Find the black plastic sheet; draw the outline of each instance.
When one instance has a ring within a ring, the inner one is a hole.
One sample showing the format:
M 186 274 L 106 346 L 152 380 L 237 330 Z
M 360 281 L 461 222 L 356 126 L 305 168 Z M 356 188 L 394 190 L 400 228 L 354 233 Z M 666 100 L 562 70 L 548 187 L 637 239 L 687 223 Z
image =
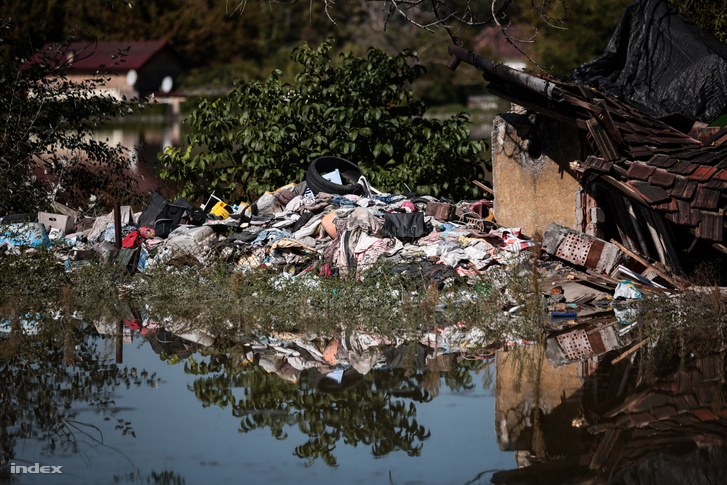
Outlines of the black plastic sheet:
M 650 115 L 658 117 L 676 113 L 708 123 L 727 111 L 727 46 L 685 19 L 665 0 L 638 0 L 627 7 L 603 55 L 580 66 L 572 74 L 572 81 L 614 96 L 625 101 Z

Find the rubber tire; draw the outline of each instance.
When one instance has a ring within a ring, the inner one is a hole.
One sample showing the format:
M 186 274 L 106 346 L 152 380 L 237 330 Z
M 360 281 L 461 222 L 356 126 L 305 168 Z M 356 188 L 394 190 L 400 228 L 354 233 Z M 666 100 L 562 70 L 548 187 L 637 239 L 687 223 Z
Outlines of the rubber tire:
M 306 175 L 306 182 L 308 187 L 316 194 L 320 192 L 343 195 L 348 194 L 361 194 L 364 190 L 362 185 L 357 182 L 359 178 L 363 175 L 360 169 L 355 163 L 339 157 L 326 156 L 314 159 L 309 166 Z M 339 171 L 343 179 L 351 183 L 340 184 L 334 183 L 323 178 L 323 174 L 334 171 L 336 169 L 340 170 Z

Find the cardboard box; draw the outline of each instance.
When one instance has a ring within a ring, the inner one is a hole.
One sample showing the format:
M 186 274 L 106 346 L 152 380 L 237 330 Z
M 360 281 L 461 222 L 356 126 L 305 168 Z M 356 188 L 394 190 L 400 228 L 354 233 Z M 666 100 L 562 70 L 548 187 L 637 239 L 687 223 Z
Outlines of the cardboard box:
M 70 234 L 74 232 L 75 218 L 67 215 L 42 212 L 39 212 L 37 221 L 45 226 L 46 231 L 50 232 L 50 230 L 54 228 L 62 231 L 66 234 Z

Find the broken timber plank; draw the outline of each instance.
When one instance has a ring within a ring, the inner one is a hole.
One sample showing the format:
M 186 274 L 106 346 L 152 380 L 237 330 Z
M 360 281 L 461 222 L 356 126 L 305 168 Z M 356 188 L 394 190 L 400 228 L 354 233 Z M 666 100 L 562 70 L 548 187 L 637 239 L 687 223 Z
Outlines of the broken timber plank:
M 662 264 L 669 265 L 666 254 L 665 244 L 661 236 L 654 226 L 653 218 L 650 215 L 649 211 L 643 206 L 638 205 L 634 207 L 641 221 L 642 220 L 646 223 L 646 227 L 651 238 L 654 246 L 658 255 L 658 259 Z
M 630 355 L 646 344 L 649 340 L 650 339 L 645 339 L 640 342 L 629 349 L 611 361 L 612 365 L 617 363 Z
M 603 157 L 607 161 L 614 161 L 621 158 L 611 139 L 595 117 L 590 119 L 586 120 L 587 127 Z
M 638 240 L 642 253 L 649 257 L 650 257 L 650 254 L 636 216 L 634 207 L 631 203 L 627 198 L 623 198 L 623 202 L 626 208 L 627 214 L 637 236 Z
M 643 257 L 625 247 L 617 241 L 611 239 L 611 243 L 615 245 L 624 252 L 648 268 L 653 270 L 655 273 L 667 281 L 671 284 L 676 288 L 682 290 L 686 287 L 680 283 L 673 278 L 668 275 L 655 266 L 650 263 Z
M 493 195 L 494 195 L 494 191 L 480 182 L 476 180 L 473 180 L 473 184 L 474 184 L 485 191 Z

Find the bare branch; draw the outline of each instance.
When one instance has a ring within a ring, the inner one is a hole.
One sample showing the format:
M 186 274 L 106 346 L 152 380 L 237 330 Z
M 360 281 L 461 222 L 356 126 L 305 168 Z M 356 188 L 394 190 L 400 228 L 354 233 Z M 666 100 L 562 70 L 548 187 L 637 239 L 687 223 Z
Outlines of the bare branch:
M 552 66 L 549 69 L 543 66 L 526 53 L 515 43 L 532 43 L 537 35 L 538 34 L 537 29 L 528 41 L 521 41 L 510 36 L 507 31 L 507 28 L 503 27 L 494 10 L 495 1 L 492 4 L 492 18 L 504 36 L 507 43 L 513 46 L 517 51 L 531 62 L 540 70 L 544 72 L 551 70 Z

